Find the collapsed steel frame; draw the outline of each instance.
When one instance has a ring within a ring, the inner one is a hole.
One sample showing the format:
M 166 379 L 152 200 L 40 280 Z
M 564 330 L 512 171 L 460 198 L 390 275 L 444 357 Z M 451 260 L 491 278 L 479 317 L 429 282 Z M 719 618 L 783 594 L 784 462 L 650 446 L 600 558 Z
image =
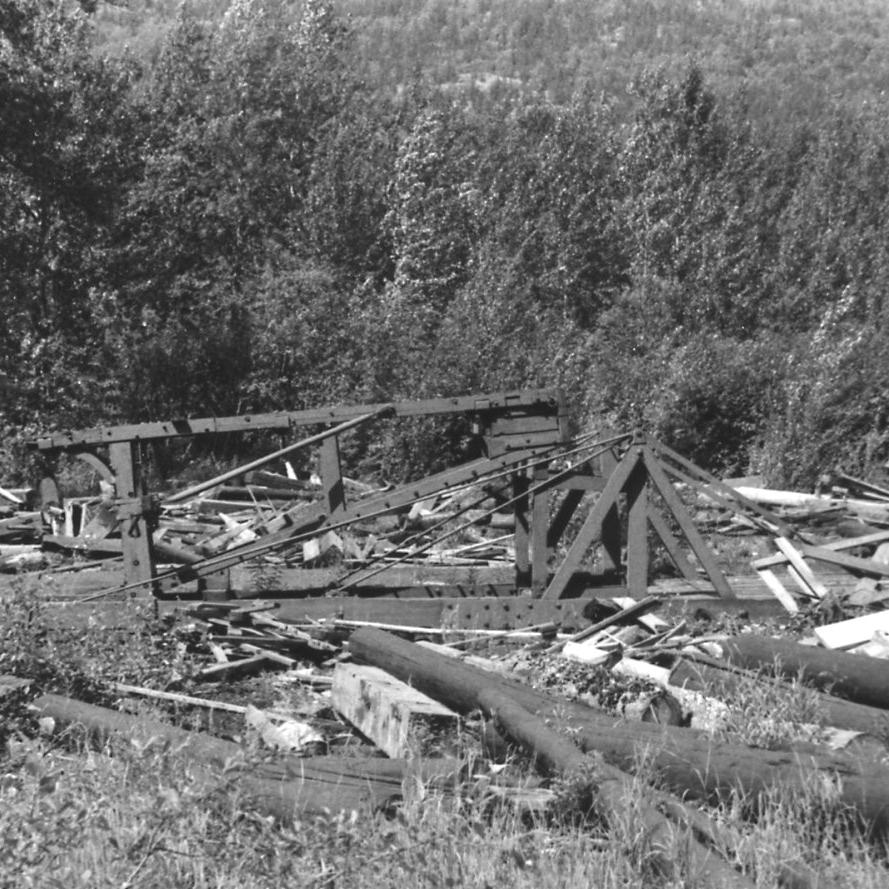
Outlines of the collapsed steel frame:
M 250 593 L 232 586 L 232 568 L 257 556 L 372 517 L 402 512 L 421 500 L 471 484 L 496 481 L 508 491 L 505 503 L 515 511 L 515 570 L 507 590 L 529 589 L 534 597 L 551 602 L 578 593 L 578 577 L 586 587 L 607 584 L 640 598 L 648 588 L 651 539 L 657 538 L 682 576 L 694 584 L 706 579 L 719 596 L 733 597 L 732 590 L 677 494 L 673 481 L 705 487 L 710 498 L 780 528 L 781 521 L 738 497 L 737 493 L 659 442 L 638 434 L 617 435 L 597 441 L 590 436 L 569 440 L 566 407 L 559 390 L 538 389 L 425 400 L 111 426 L 55 433 L 34 441 L 31 446 L 50 459 L 63 453 L 85 459 L 113 485 L 122 541 L 125 589 L 146 586 L 159 596 L 181 594 L 189 583 L 198 592 Z M 258 541 L 160 574 L 152 538 L 160 501 L 146 489 L 143 471 L 143 446 L 158 440 L 210 434 L 272 431 L 284 434 L 319 425 L 323 429 L 247 465 L 167 498 L 169 502 L 183 501 L 208 487 L 301 448 L 317 447 L 322 497 L 310 507 L 285 510 L 261 527 Z M 340 438 L 351 430 L 384 418 L 413 418 L 467 415 L 482 443 L 485 456 L 374 496 L 350 502 L 345 493 L 340 457 Z M 559 565 L 552 565 L 555 554 L 588 491 L 598 494 Z M 375 589 L 373 578 L 384 569 L 371 565 L 337 582 L 340 591 Z M 492 591 L 489 584 L 436 585 L 437 594 L 486 595 Z M 595 576 L 581 570 L 593 546 L 597 553 Z M 300 592 L 321 592 L 296 579 L 301 568 L 288 575 Z M 416 590 L 422 581 L 403 584 Z M 697 566 L 685 554 L 693 552 Z

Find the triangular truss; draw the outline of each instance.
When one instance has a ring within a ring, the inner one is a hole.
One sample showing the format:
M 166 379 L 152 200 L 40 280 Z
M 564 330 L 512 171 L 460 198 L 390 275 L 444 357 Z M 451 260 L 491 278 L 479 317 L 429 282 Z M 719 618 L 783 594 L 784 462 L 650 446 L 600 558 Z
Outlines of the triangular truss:
M 649 530 L 653 530 L 682 576 L 691 582 L 703 580 L 700 573 L 687 557 L 683 544 L 693 553 L 706 578 L 721 597 L 735 598 L 735 594 L 719 566 L 712 550 L 697 528 L 674 487 L 673 480 L 704 490 L 713 501 L 727 508 L 744 513 L 771 530 L 786 528 L 781 520 L 739 496 L 737 492 L 655 439 L 637 433 L 605 482 L 603 488 L 554 575 L 542 593 L 543 598 L 556 599 L 563 597 L 591 547 L 598 544 L 606 571 L 621 571 L 621 541 L 626 540 L 625 572 L 626 586 L 631 596 L 645 596 L 648 585 L 649 561 Z M 573 512 L 580 499 L 575 493 L 568 505 Z M 651 494 L 659 495 L 663 508 L 659 508 Z M 679 528 L 679 537 L 671 529 L 672 523 Z

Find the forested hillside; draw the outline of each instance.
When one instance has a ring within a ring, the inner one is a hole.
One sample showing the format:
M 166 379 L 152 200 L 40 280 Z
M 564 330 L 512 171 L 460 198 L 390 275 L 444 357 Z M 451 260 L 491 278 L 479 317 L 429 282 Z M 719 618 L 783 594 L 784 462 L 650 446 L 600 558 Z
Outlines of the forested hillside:
M 774 484 L 809 484 L 819 470 L 836 465 L 864 475 L 889 457 L 889 427 L 883 384 L 889 370 L 889 216 L 888 11 L 882 3 L 632 1 L 628 3 L 368 0 L 243 0 L 184 4 L 131 0 L 129 7 L 22 0 L 0 0 L 0 386 L 0 468 L 7 479 L 25 470 L 20 441 L 42 428 L 404 397 L 413 398 L 528 385 L 562 385 L 583 427 L 642 425 L 706 466 L 731 473 L 762 470 Z M 441 455 L 396 441 L 385 458 L 389 471 L 414 472 Z

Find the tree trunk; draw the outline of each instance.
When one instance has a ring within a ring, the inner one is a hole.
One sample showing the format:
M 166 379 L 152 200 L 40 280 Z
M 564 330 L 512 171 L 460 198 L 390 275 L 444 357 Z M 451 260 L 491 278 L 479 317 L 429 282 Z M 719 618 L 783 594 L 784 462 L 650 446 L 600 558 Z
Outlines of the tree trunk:
M 61 726 L 81 726 L 94 744 L 103 745 L 116 736 L 145 746 L 151 742 L 168 742 L 177 754 L 194 762 L 194 774 L 207 789 L 223 786 L 227 775 L 235 775 L 235 783 L 246 799 L 260 811 L 286 821 L 296 817 L 344 810 L 381 808 L 402 797 L 402 783 L 408 767 L 404 761 L 361 757 L 281 757 L 275 761 L 246 766 L 232 773 L 231 765 L 243 759 L 244 750 L 237 744 L 202 733 L 187 731 L 152 718 L 130 715 L 52 694 L 39 696 L 33 703 L 40 716 L 52 717 Z M 453 774 L 458 767 L 454 760 L 434 760 L 425 763 L 425 776 Z
M 780 675 L 791 677 L 801 676 L 807 684 L 863 704 L 881 708 L 889 708 L 889 661 L 801 644 L 793 641 L 753 635 L 742 635 L 720 642 L 726 660 L 737 666 L 752 669 L 773 669 Z
M 648 838 L 648 855 L 653 867 L 664 877 L 671 880 L 688 879 L 691 883 L 714 887 L 732 887 L 753 889 L 753 882 L 734 870 L 714 852 L 710 851 L 686 831 L 686 836 L 678 837 L 675 826 L 650 803 L 639 799 L 639 789 L 633 786 L 631 776 L 604 762 L 600 757 L 583 754 L 574 743 L 547 726 L 544 722 L 513 701 L 508 694 L 493 688 L 484 688 L 479 693 L 479 702 L 482 710 L 496 722 L 499 729 L 533 756 L 541 770 L 591 785 L 592 801 L 607 821 L 621 821 L 638 804 L 635 814 L 639 828 Z
M 669 680 L 670 684 L 717 697 L 729 702 L 753 682 L 762 685 L 782 686 L 785 693 L 792 694 L 793 690 L 779 679 L 772 679 L 743 671 L 695 661 L 681 661 L 671 672 Z M 889 711 L 852 702 L 821 692 L 813 692 L 818 700 L 820 714 L 825 725 L 866 733 L 881 739 L 889 725 Z
M 800 745 L 789 751 L 760 750 L 737 744 L 717 743 L 703 733 L 685 729 L 641 723 L 627 724 L 600 711 L 538 692 L 525 685 L 452 660 L 378 630 L 363 628 L 352 634 L 349 648 L 357 659 L 379 667 L 462 713 L 481 708 L 481 691 L 495 690 L 558 728 L 569 731 L 583 751 L 599 750 L 611 764 L 632 771 L 640 750 L 646 750 L 648 759 L 668 788 L 681 795 L 715 802 L 737 791 L 757 800 L 779 782 L 800 793 L 805 791 L 811 771 L 830 771 L 835 776 L 840 800 L 858 810 L 864 820 L 879 834 L 889 834 L 889 770 L 873 764 L 866 769 L 849 757 L 829 754 L 811 745 Z

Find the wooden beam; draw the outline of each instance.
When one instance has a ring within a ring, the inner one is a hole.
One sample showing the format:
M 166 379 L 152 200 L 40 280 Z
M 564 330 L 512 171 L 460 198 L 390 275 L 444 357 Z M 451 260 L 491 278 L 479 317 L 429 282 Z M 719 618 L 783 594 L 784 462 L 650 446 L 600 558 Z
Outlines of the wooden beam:
M 109 457 L 115 480 L 117 515 L 120 522 L 125 577 L 127 584 L 144 584 L 152 588 L 155 575 L 152 535 L 153 530 L 144 511 L 144 489 L 141 478 L 139 446 L 138 442 L 114 442 L 109 447 Z
M 659 441 L 651 438 L 648 444 L 659 454 L 667 457 L 684 468 L 692 477 L 683 475 L 683 480 L 700 490 L 703 486 L 710 489 L 704 492 L 733 511 L 752 513 L 776 528 L 785 536 L 791 537 L 795 534 L 793 528 L 782 519 L 745 497 L 733 488 Z M 672 473 L 678 473 L 675 468 L 665 464 L 665 468 Z
M 342 476 L 339 442 L 337 436 L 332 436 L 324 439 L 321 445 L 319 456 L 319 465 L 328 515 L 335 518 L 343 513 L 346 506 L 345 493 Z
M 514 533 L 515 563 L 516 574 L 521 584 L 529 580 L 530 566 L 530 554 L 529 547 L 530 537 L 529 514 L 529 499 L 527 493 L 529 486 L 529 480 L 525 470 L 520 470 L 512 474 L 512 497 L 515 501 L 514 505 L 515 527 Z
M 628 504 L 626 571 L 628 592 L 632 597 L 640 598 L 646 595 L 648 583 L 649 561 L 648 523 L 649 508 L 648 480 L 644 461 L 640 461 L 633 470 L 625 486 Z
M 586 491 L 575 488 L 567 491 L 562 499 L 550 524 L 547 535 L 547 547 L 551 550 L 556 548 L 576 511 Z
M 283 430 L 301 426 L 336 424 L 388 407 L 384 402 L 364 405 L 331 406 L 301 411 L 286 411 L 225 417 L 193 418 L 125 425 L 99 427 L 52 434 L 32 441 L 29 446 L 41 450 L 65 449 L 82 445 L 103 445 L 115 442 L 142 441 L 186 436 L 276 429 Z M 466 413 L 486 413 L 506 410 L 529 413 L 543 413 L 560 417 L 564 414 L 562 394 L 556 389 L 530 389 L 485 394 L 392 403 L 396 417 L 414 417 Z
M 262 603 L 273 607 L 277 620 L 295 624 L 305 624 L 334 619 L 408 625 L 433 628 L 450 627 L 457 629 L 510 630 L 551 622 L 568 631 L 586 626 L 590 621 L 584 614 L 594 597 L 548 601 L 526 596 L 499 596 L 430 598 L 360 597 L 263 598 Z M 185 612 L 192 614 L 224 616 L 235 605 L 243 605 L 244 601 L 202 602 L 198 600 L 159 600 L 157 604 L 158 614 L 163 615 Z M 613 595 L 622 591 L 617 588 L 606 588 L 601 595 Z
M 539 595 L 544 591 L 548 580 L 549 564 L 552 552 L 548 544 L 549 518 L 552 492 L 548 490 L 537 490 L 532 494 L 531 505 L 531 532 L 530 536 L 531 574 L 531 589 L 534 594 Z M 534 469 L 533 480 L 535 485 L 541 483 L 548 475 L 547 467 L 543 465 Z
M 852 538 L 845 538 L 840 540 L 827 542 L 819 545 L 818 549 L 834 552 L 840 552 L 850 549 L 878 544 L 889 540 L 889 530 L 884 530 Z M 766 568 L 771 568 L 788 563 L 785 554 L 780 553 L 757 560 L 752 564 L 755 569 Z
M 878 633 L 883 634 L 889 632 L 889 609 L 880 612 L 870 613 L 853 618 L 814 628 L 813 632 L 823 647 L 830 649 L 850 649 L 869 641 Z M 885 719 L 889 724 L 889 712 Z
M 353 586 L 357 589 L 382 589 L 391 590 L 414 586 L 483 587 L 487 585 L 508 585 L 515 589 L 515 571 L 510 563 L 502 567 L 476 566 L 453 566 L 428 564 L 388 566 L 370 578 Z M 230 588 L 238 598 L 251 597 L 263 593 L 295 593 L 320 592 L 337 586 L 344 574 L 343 568 L 274 568 L 269 570 L 268 576 L 257 578 L 259 571 L 250 567 L 230 568 Z
M 790 614 L 795 614 L 799 612 L 799 606 L 792 594 L 787 590 L 775 574 L 771 569 L 766 568 L 758 571 L 760 577 L 775 597 Z
M 632 472 L 642 459 L 642 449 L 633 445 L 628 451 L 609 478 L 604 490 L 594 505 L 552 580 L 543 595 L 544 599 L 558 599 L 563 595 L 572 576 L 579 567 L 584 556 L 592 543 L 601 538 L 602 523 L 609 510 L 614 506 Z
M 442 733 L 455 732 L 459 727 L 459 717 L 450 709 L 376 667 L 340 663 L 334 670 L 331 692 L 331 703 L 335 710 L 391 758 L 407 758 L 417 755 L 426 756 L 432 752 L 437 739 Z
M 803 582 L 815 597 L 822 598 L 829 594 L 829 590 L 814 574 L 803 558 L 800 552 L 784 537 L 776 537 L 775 544 L 786 558 Z
M 677 539 L 673 534 L 663 516 L 655 508 L 650 508 L 648 514 L 649 522 L 660 539 L 677 569 L 687 580 L 698 580 L 700 576 L 697 571 L 688 560 Z
M 827 547 L 800 544 L 797 549 L 804 557 L 842 567 L 852 571 L 874 577 L 889 577 L 889 565 L 883 563 L 838 552 Z
M 697 529 L 661 465 L 654 451 L 646 445 L 643 450 L 645 465 L 652 483 L 680 528 L 688 543 L 718 593 L 727 598 L 734 598 L 735 594 L 720 568 L 711 549 Z

